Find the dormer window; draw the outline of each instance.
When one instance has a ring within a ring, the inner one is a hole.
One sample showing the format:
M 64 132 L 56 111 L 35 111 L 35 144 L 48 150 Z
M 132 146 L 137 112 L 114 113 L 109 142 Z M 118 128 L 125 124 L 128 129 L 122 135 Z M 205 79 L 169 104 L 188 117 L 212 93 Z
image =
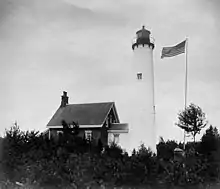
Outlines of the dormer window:
M 106 123 L 106 127 L 108 128 L 110 124 L 109 122 L 109 118 L 107 116 Z
M 137 73 L 137 78 L 138 80 L 142 80 L 142 73 Z
M 109 116 L 109 123 L 111 123 L 109 124 L 114 123 L 113 116 L 111 113 Z

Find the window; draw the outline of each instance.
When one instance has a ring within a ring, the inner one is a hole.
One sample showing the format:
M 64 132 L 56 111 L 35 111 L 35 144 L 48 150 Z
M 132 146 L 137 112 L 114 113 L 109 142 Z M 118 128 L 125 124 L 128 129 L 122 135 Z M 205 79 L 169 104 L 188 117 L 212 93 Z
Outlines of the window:
M 86 130 L 85 133 L 85 139 L 89 141 L 93 140 L 92 139 L 92 131 L 90 130 Z
M 141 31 L 137 33 L 137 38 L 141 38 L 143 33 L 141 32 L 143 31 Z
M 113 117 L 111 113 L 109 116 L 109 120 L 110 124 L 113 123 Z
M 106 127 L 109 127 L 110 123 L 109 125 L 109 118 L 107 116 L 106 123 Z
M 63 131 L 57 131 L 57 135 L 59 136 L 63 134 Z
M 137 79 L 140 80 L 142 79 L 142 73 L 137 73 Z

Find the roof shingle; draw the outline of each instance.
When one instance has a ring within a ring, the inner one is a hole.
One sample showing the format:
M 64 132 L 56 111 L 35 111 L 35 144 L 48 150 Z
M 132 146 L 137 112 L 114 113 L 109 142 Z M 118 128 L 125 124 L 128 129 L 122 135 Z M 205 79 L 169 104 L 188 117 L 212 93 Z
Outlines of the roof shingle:
M 107 115 L 112 107 L 115 106 L 113 102 L 103 102 L 99 103 L 95 103 L 75 104 L 71 104 L 67 105 L 64 107 L 59 107 L 58 109 L 47 125 L 48 126 L 61 126 L 62 119 L 63 121 L 64 119 L 67 123 L 71 123 L 72 121 L 76 122 L 80 125 L 102 125 Z

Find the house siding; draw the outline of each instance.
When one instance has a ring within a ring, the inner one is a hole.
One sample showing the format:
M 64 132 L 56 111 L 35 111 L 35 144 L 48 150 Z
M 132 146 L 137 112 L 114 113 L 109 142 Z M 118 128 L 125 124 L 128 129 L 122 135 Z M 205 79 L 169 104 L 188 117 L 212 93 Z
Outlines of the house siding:
M 100 138 L 103 145 L 107 145 L 108 137 L 107 129 L 106 126 L 101 127 L 103 128 L 84 128 L 79 129 L 79 133 L 78 136 L 82 138 L 86 137 L 85 136 L 85 131 L 87 130 L 91 130 L 92 132 L 92 136 L 93 140 L 97 145 Z M 60 131 L 60 129 L 50 129 L 50 133 L 51 137 L 56 138 L 58 137 L 57 131 Z
M 108 145 L 108 131 L 107 133 L 108 128 L 106 127 L 107 123 L 105 123 L 101 129 L 101 139 L 102 143 L 104 146 Z
M 97 145 L 99 140 L 99 138 L 104 146 L 108 145 L 109 140 L 108 137 L 109 137 L 108 130 L 112 122 L 113 123 L 118 123 L 119 121 L 116 116 L 112 108 L 109 112 L 107 117 L 102 127 L 100 128 L 92 128 L 92 126 L 87 128 L 79 128 L 79 132 L 78 136 L 82 138 L 86 137 L 85 136 L 85 131 L 87 130 L 91 130 L 92 132 L 92 136 L 93 140 Z M 60 131 L 60 129 L 50 129 L 50 136 L 53 137 L 57 138 L 57 131 Z

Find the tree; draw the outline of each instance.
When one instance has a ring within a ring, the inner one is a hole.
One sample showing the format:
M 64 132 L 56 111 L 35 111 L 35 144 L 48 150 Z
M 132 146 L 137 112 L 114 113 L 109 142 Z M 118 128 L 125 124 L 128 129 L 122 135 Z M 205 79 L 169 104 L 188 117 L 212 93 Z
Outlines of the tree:
M 214 127 L 211 125 L 206 131 L 204 135 L 202 136 L 201 141 L 201 149 L 204 154 L 207 154 L 214 151 L 217 151 L 219 147 L 218 145 L 219 137 L 218 131 L 216 127 Z
M 187 133 L 191 134 L 193 138 L 195 144 L 195 139 L 197 134 L 199 134 L 203 127 L 204 128 L 207 124 L 207 120 L 206 122 L 205 114 L 200 107 L 196 105 L 191 103 L 185 110 L 181 111 L 178 115 L 178 123 L 175 124 L 182 129 Z
M 220 137 L 217 128 L 211 125 L 206 131 L 202 137 L 201 139 L 200 148 L 200 153 L 203 154 L 203 159 L 206 159 L 207 161 L 207 165 L 206 174 L 208 178 L 218 178 L 220 174 L 220 144 L 219 146 Z
M 168 161 L 172 159 L 173 159 L 174 155 L 174 150 L 177 146 L 178 148 L 178 145 L 176 141 L 172 140 L 164 141 L 165 140 L 161 137 L 160 136 L 160 140 L 158 144 L 157 145 L 157 156 L 160 160 L 161 157 L 162 159 Z
M 0 137 L 0 163 L 2 161 L 2 157 L 3 149 L 3 139 L 4 138 Z
M 75 136 L 79 134 L 79 124 L 76 122 L 72 121 L 72 124 L 68 124 L 65 120 L 62 120 L 63 132 L 64 136 L 70 135 L 74 135 Z

